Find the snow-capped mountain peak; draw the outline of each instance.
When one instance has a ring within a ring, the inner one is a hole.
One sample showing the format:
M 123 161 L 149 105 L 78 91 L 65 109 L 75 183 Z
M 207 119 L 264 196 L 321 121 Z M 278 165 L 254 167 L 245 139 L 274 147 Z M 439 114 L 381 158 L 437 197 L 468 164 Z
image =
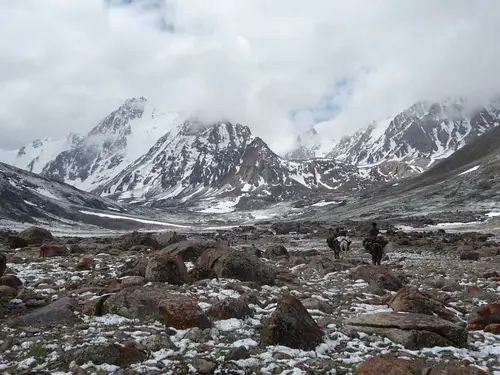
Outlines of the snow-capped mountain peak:
M 17 150 L 0 150 L 0 160 L 10 165 L 35 173 L 40 173 L 46 164 L 55 158 L 60 153 L 78 146 L 83 138 L 80 134 L 71 133 L 65 138 L 60 139 L 49 137 L 35 140 L 32 142 L 21 147 Z
M 212 124 L 196 124 L 194 132 L 190 126 L 194 124 L 185 122 L 159 139 L 148 152 L 111 180 L 94 190 L 95 193 L 130 202 L 160 204 L 197 198 L 211 199 L 224 196 L 233 196 L 239 199 L 243 196 L 278 201 L 294 195 L 315 190 L 335 190 L 352 182 L 348 189 L 356 187 L 358 182 L 364 179 L 355 167 L 345 166 L 332 160 L 301 162 L 290 162 L 282 159 L 271 150 L 263 140 L 253 135 L 248 127 L 228 122 Z
M 158 114 L 154 108 L 149 107 L 146 98 L 137 98 L 127 99 L 124 104 L 107 116 L 83 138 L 78 147 L 62 152 L 43 168 L 42 174 L 71 184 L 83 190 L 92 190 L 115 176 L 148 150 L 154 143 L 158 139 L 171 129 L 174 124 L 181 120 L 179 114 L 173 113 L 166 113 Z

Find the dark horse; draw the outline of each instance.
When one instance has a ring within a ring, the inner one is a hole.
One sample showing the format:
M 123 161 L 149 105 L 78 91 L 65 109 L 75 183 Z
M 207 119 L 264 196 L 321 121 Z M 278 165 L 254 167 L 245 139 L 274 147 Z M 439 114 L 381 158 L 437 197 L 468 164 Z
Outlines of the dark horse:
M 383 252 L 383 246 L 375 239 L 369 238 L 365 238 L 362 243 L 365 250 L 372 255 L 372 263 L 375 265 L 380 265 L 381 263 Z

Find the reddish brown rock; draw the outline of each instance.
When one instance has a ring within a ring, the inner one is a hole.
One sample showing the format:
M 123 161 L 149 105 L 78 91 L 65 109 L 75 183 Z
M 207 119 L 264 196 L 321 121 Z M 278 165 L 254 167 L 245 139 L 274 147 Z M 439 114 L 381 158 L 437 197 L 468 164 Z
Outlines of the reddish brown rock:
M 435 299 L 427 293 L 421 291 L 413 290 L 409 288 L 403 288 L 394 296 L 393 296 L 389 302 L 389 307 L 391 307 L 394 312 L 407 312 L 430 315 L 436 315 L 444 319 L 458 324 L 461 320 L 454 314 L 447 309 L 443 303 Z
M 403 287 L 406 282 L 404 278 L 393 274 L 390 270 L 384 267 L 377 266 L 371 265 L 362 265 L 353 269 L 350 276 L 353 279 L 360 279 L 364 280 L 369 283 L 386 290 L 397 291 Z
M 354 375 L 420 375 L 424 374 L 429 375 L 489 375 L 482 370 L 472 366 L 464 365 L 454 365 L 442 363 L 434 363 L 419 359 L 413 361 L 394 357 L 387 355 L 370 358 L 359 366 L 354 373 Z
M 495 324 L 491 324 L 485 327 L 484 330 L 486 332 L 496 334 L 500 334 L 500 324 L 496 323 Z
M 210 308 L 207 313 L 211 317 L 215 319 L 222 320 L 234 318 L 238 319 L 242 319 L 252 314 L 252 311 L 246 302 L 240 299 L 231 298 L 227 298 L 220 301 L 215 302 Z
M 362 332 L 376 334 L 387 337 L 391 340 L 404 346 L 408 349 L 415 350 L 430 347 L 439 346 L 443 347 L 447 346 L 466 347 L 468 336 L 467 330 L 449 321 L 434 316 L 421 314 L 409 313 L 377 313 L 357 316 L 347 319 L 345 327 Z
M 194 299 L 178 295 L 173 295 L 159 302 L 159 314 L 160 312 L 162 322 L 166 325 L 178 329 L 185 329 L 195 327 L 202 329 L 210 328 L 211 324 L 209 319 Z
M 262 332 L 261 340 L 261 344 L 266 345 L 283 345 L 292 348 L 307 350 L 313 350 L 316 346 L 322 342 L 324 333 L 297 297 L 287 295 L 281 298 L 275 310 L 270 317 L 267 326 Z
M 85 254 L 80 258 L 79 262 L 76 266 L 76 269 L 79 270 L 87 270 L 92 268 L 95 266 L 94 261 L 92 255 L 88 254 Z
M 145 273 L 145 280 L 153 282 L 167 282 L 173 285 L 184 285 L 189 279 L 187 269 L 182 259 L 177 255 L 161 252 L 156 252 L 149 260 Z
M 479 307 L 475 309 L 471 314 L 468 321 L 468 330 L 481 330 L 488 326 L 496 324 L 500 324 L 500 303 L 496 302 L 485 305 Z
M 277 274 L 274 268 L 267 264 L 262 262 L 259 258 L 240 251 L 228 248 L 219 248 L 215 249 L 207 249 L 197 260 L 196 265 L 210 268 L 215 271 L 219 278 L 231 278 L 243 281 L 251 281 L 256 282 L 262 285 L 273 285 Z
M 184 240 L 186 241 L 175 242 L 160 251 L 180 256 L 184 262 L 193 262 L 197 260 L 207 249 L 217 247 L 217 244 L 215 242 L 207 241 L 202 241 Z

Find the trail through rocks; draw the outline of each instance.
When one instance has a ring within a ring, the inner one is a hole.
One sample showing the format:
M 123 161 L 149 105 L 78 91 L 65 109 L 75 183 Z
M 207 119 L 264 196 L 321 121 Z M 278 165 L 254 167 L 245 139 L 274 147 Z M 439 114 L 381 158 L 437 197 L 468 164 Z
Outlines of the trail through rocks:
M 361 250 L 359 237 L 342 260 L 335 260 L 324 239 L 310 234 L 252 235 L 252 243 L 243 241 L 241 236 L 232 241 L 232 251 L 205 241 L 196 234 L 186 235 L 190 242 L 175 246 L 176 235 L 151 237 L 136 234 L 116 240 L 58 239 L 54 241 L 75 243 L 93 258 L 87 267 L 77 267 L 83 256 L 79 253 L 43 258 L 38 257 L 38 247 L 2 248 L 7 260 L 0 282 L 0 373 L 6 374 L 353 374 L 371 358 L 382 356 L 377 365 L 411 367 L 408 363 L 422 360 L 457 366 L 473 366 L 493 375 L 500 375 L 500 304 L 499 256 L 489 248 L 476 260 L 464 259 L 456 249 L 435 248 L 435 240 L 443 233 L 435 234 L 427 246 L 410 239 L 407 245 L 396 244 L 380 267 L 370 265 L 370 255 Z M 150 238 L 167 238 L 164 249 Z M 50 237 L 45 233 L 29 241 Z M 402 358 L 409 362 L 395 362 L 390 358 Z

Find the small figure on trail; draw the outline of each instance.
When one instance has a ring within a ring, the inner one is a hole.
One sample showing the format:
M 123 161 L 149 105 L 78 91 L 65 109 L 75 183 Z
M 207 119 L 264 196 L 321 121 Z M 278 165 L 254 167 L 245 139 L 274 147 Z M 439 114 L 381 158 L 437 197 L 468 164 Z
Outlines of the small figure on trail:
M 383 254 L 383 246 L 378 242 L 371 237 L 368 237 L 363 240 L 363 246 L 367 252 L 371 254 L 372 258 L 372 263 L 375 265 L 380 265 L 381 263 L 382 258 Z
M 373 238 L 376 238 L 380 233 L 380 231 L 377 226 L 377 223 L 373 222 L 372 225 L 372 227 L 369 232 L 369 236 Z
M 373 222 L 371 228 L 369 232 L 369 236 L 363 240 L 363 246 L 367 252 L 369 252 L 372 256 L 372 263 L 375 265 L 380 265 L 383 256 L 385 252 L 385 247 L 390 243 L 380 232 L 375 222 Z
M 334 251 L 335 257 L 335 259 L 340 259 L 340 250 L 341 252 L 340 244 L 337 238 L 337 232 L 339 231 L 333 231 L 333 229 L 330 229 L 326 241 L 329 248 Z

